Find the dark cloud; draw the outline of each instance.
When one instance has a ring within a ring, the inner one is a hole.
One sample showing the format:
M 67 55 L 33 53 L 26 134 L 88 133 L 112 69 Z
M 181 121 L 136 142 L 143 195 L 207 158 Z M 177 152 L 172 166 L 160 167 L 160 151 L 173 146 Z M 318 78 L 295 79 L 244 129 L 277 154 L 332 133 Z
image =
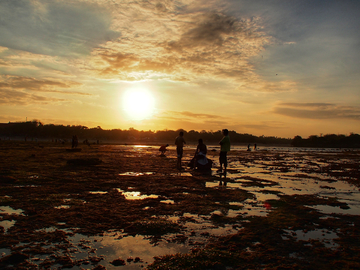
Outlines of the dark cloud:
M 213 13 L 205 16 L 202 20 L 195 24 L 192 28 L 188 29 L 185 33 L 181 35 L 180 39 L 176 41 L 172 41 L 168 42 L 169 49 L 182 50 L 188 48 L 192 48 L 200 46 L 208 47 L 215 46 L 222 46 L 224 42 L 227 38 L 233 38 L 236 34 L 237 31 L 241 30 L 241 27 L 238 25 L 239 21 L 237 21 L 233 18 L 222 14 L 217 14 Z
M 275 108 L 274 111 L 277 114 L 295 118 L 314 119 L 339 119 L 360 120 L 360 107 L 346 106 L 340 106 L 335 104 L 327 103 L 283 103 L 279 105 L 281 106 Z
M 167 10 L 166 5 L 162 3 L 158 2 L 160 3 L 155 4 L 157 5 L 155 6 L 157 11 L 160 12 L 166 12 Z

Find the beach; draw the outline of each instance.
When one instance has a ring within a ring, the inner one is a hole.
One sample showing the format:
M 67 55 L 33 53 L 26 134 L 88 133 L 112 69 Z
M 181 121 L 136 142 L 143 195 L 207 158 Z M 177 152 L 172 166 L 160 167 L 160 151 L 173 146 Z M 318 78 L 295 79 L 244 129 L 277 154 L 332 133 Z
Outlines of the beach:
M 209 146 L 208 157 L 215 163 L 211 172 L 202 172 L 190 170 L 178 171 L 176 167 L 176 152 L 172 146 L 163 157 L 158 150 L 159 145 L 79 145 L 79 151 L 70 150 L 72 145 L 48 142 L 22 142 L 1 140 L 0 145 L 1 149 L 0 198 L 0 268 L 5 269 L 351 269 L 360 268 L 360 181 L 360 149 L 325 149 L 261 147 L 255 151 L 246 151 L 245 147 L 234 147 L 228 154 L 229 167 L 226 177 L 217 173 L 219 149 Z M 189 162 L 194 154 L 194 147 L 184 147 L 183 167 Z

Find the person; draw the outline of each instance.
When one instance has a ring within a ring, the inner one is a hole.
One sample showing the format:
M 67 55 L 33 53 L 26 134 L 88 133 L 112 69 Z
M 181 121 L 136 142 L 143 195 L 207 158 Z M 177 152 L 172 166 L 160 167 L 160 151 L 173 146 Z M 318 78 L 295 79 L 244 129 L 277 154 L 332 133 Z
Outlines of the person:
M 165 144 L 167 145 L 162 145 L 159 149 L 160 153 L 161 151 L 161 156 L 164 156 L 166 151 L 168 150 L 165 148 L 169 146 L 169 144 Z
M 257 144 L 255 142 L 254 146 L 254 150 L 257 150 Z
M 219 160 L 220 164 L 220 170 L 219 168 L 218 172 L 222 173 L 223 167 L 224 164 L 224 173 L 226 176 L 227 162 L 227 152 L 231 151 L 230 150 L 230 140 L 227 129 L 223 129 L 222 131 L 223 137 L 219 143 L 221 147 L 220 152 Z
M 203 143 L 203 139 L 199 139 L 198 142 L 194 157 L 191 162 L 191 166 L 194 170 L 195 169 L 198 167 L 200 169 L 204 169 L 208 167 L 211 168 L 211 164 L 210 167 L 206 166 L 209 162 L 209 161 L 206 156 L 207 152 L 207 146 Z
M 90 148 L 90 144 L 88 140 L 89 139 L 85 139 L 83 142 L 83 144 L 85 144 L 89 146 Z
M 183 137 L 184 135 L 183 131 L 181 131 L 180 133 L 179 131 L 179 136 L 176 137 L 175 142 L 177 154 L 177 169 L 181 170 L 183 169 L 181 165 L 181 161 L 183 154 L 183 148 L 186 143 Z
M 73 135 L 72 140 L 72 148 L 76 148 L 78 145 L 78 139 L 76 135 Z
M 250 146 L 252 145 L 248 144 L 247 151 L 251 151 Z

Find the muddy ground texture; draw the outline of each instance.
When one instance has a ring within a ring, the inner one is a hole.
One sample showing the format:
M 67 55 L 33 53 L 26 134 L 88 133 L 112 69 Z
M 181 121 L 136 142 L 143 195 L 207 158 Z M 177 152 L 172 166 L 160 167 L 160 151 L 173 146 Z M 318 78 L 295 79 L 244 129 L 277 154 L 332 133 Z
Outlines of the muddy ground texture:
M 56 265 L 61 269 L 91 264 L 93 269 L 106 269 L 101 263 L 104 258 L 89 256 L 86 261 L 74 259 L 71 253 L 72 247 L 67 238 L 72 232 L 87 235 L 99 235 L 108 231 L 120 231 L 128 235 L 143 235 L 151 238 L 154 245 L 168 235 L 174 236 L 169 240 L 194 246 L 190 252 L 156 257 L 153 263 L 146 265 L 147 269 L 360 269 L 360 215 L 324 214 L 309 206 L 324 205 L 338 206 L 344 209 L 348 207 L 346 203 L 338 201 L 336 197 L 325 198 L 314 195 L 278 195 L 279 200 L 269 200 L 264 206 L 269 213 L 265 216 L 246 216 L 241 214 L 231 217 L 225 214 L 230 210 L 242 208 L 229 202 L 240 202 L 253 198 L 253 194 L 241 189 L 235 189 L 220 185 L 216 187 L 207 187 L 205 182 L 225 180 L 218 175 L 206 175 L 196 172 L 189 177 L 176 171 L 176 159 L 174 154 L 161 157 L 156 149 L 145 148 L 128 150 L 109 145 L 81 146 L 82 152 L 65 151 L 69 146 L 47 143 L 0 141 L 0 205 L 23 210 L 21 215 L 8 214 L 0 212 L 0 221 L 16 221 L 7 231 L 0 225 L 0 249 L 11 249 L 11 254 L 0 258 L 0 269 L 49 269 Z M 359 151 L 346 151 L 335 154 L 311 152 L 312 158 L 323 162 L 322 173 L 330 178 L 348 182 L 360 188 Z M 245 163 L 267 161 L 267 170 L 274 170 L 286 173 L 294 169 L 297 160 L 303 159 L 301 154 L 287 153 L 232 151 L 229 158 L 231 174 L 231 162 L 238 161 Z M 238 231 L 234 234 L 218 237 L 203 233 L 206 242 L 192 242 L 190 237 L 198 233 L 185 227 L 186 218 L 185 213 L 196 215 L 208 215 L 214 226 L 222 227 L 230 225 Z M 319 230 L 336 233 L 335 245 L 330 247 L 318 240 L 297 240 L 294 232 L 298 230 L 306 231 Z M 127 200 L 123 194 L 128 191 L 138 191 L 146 195 L 158 195 L 140 200 Z M 114 266 L 143 260 L 136 258 L 120 258 L 111 262 Z M 46 254 L 50 256 L 36 264 L 30 258 Z M 304 177 L 317 168 L 310 166 L 298 177 Z M 178 222 L 171 221 L 168 216 L 179 216 Z M 289 155 L 293 155 L 292 163 L 284 161 Z M 192 151 L 186 150 L 184 155 L 190 158 Z M 260 185 L 257 181 L 249 181 L 249 185 Z M 43 228 L 57 228 L 48 232 Z M 219 209 L 223 214 L 213 213 Z M 165 200 L 173 203 L 160 203 Z M 228 177 L 227 182 L 234 181 Z

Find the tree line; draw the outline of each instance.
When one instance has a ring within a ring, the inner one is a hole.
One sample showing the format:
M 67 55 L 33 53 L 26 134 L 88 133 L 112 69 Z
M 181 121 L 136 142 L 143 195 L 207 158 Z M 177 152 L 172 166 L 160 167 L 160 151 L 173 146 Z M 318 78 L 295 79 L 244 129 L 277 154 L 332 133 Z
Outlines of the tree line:
M 308 147 L 331 148 L 360 148 L 360 135 L 352 133 L 348 136 L 344 135 L 329 134 L 322 136 L 313 135 L 308 137 L 307 139 L 304 139 L 300 136 L 296 136 L 291 140 L 291 145 L 295 147 Z
M 76 135 L 81 140 L 108 142 L 129 143 L 133 142 L 140 143 L 152 142 L 153 143 L 167 143 L 172 144 L 176 136 L 183 130 L 187 143 L 196 143 L 200 137 L 208 144 L 217 144 L 222 137 L 221 130 L 215 131 L 198 131 L 192 130 L 188 131 L 180 129 L 177 130 L 141 131 L 131 128 L 126 130 L 118 129 L 105 130 L 100 127 L 89 128 L 81 125 L 66 125 L 42 124 L 40 121 L 34 120 L 23 122 L 11 122 L 4 124 L 0 124 L 0 136 L 9 138 L 20 137 L 30 139 L 34 138 L 49 139 L 71 140 L 72 136 Z M 230 129 L 229 134 L 232 143 L 237 144 L 241 144 L 278 145 L 300 147 L 332 147 L 339 148 L 360 147 L 360 135 L 352 133 L 348 136 L 331 134 L 320 136 L 313 135 L 304 140 L 301 136 L 296 136 L 292 139 L 272 136 L 257 136 L 245 133 L 240 134 Z
M 187 143 L 197 143 L 198 139 L 202 138 L 207 144 L 218 143 L 222 137 L 221 130 L 215 131 L 198 131 L 192 130 L 188 131 L 181 129 L 176 130 L 142 131 L 131 128 L 126 130 L 118 129 L 105 130 L 100 127 L 89 128 L 81 125 L 66 125 L 42 124 L 40 121 L 34 120 L 23 122 L 11 122 L 4 124 L 0 124 L 0 136 L 11 138 L 15 137 L 26 138 L 30 140 L 34 138 L 41 139 L 51 139 L 70 140 L 75 134 L 81 140 L 97 141 L 104 142 L 122 142 L 126 143 L 137 142 L 150 142 L 167 143 L 172 144 L 179 132 L 183 130 Z M 249 134 L 240 134 L 235 131 L 229 131 L 232 143 L 239 144 L 264 144 L 275 145 L 279 144 L 284 145 L 290 145 L 291 139 L 269 136 L 256 136 Z

